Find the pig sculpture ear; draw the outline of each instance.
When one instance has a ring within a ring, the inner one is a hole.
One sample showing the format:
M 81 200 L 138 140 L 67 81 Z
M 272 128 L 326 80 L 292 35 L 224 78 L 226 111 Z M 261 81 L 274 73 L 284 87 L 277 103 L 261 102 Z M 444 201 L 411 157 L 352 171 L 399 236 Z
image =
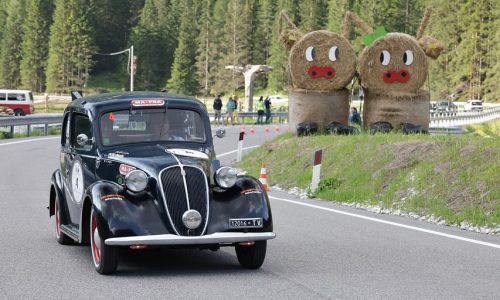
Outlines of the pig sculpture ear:
M 432 37 L 423 35 L 427 26 L 429 22 L 432 11 L 432 7 L 427 7 L 416 35 L 416 40 L 417 38 L 419 44 L 425 52 L 426 56 L 430 57 L 434 59 L 438 58 L 441 53 L 445 48 L 443 43 Z
M 428 36 L 422 36 L 418 41 L 419 45 L 423 48 L 425 55 L 434 59 L 437 59 L 441 53 L 445 50 L 445 47 L 443 43 L 436 39 L 432 37 Z
M 303 34 L 289 18 L 286 11 L 282 11 L 280 17 L 279 24 L 280 40 L 289 51 L 293 46 L 303 35 Z

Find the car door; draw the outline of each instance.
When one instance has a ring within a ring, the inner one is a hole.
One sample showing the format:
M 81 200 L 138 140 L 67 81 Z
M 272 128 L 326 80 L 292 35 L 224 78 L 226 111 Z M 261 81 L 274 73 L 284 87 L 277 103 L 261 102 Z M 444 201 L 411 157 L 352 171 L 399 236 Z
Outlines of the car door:
M 85 192 L 88 186 L 94 181 L 95 171 L 95 144 L 93 141 L 92 128 L 92 124 L 88 116 L 84 114 L 74 112 L 71 116 L 69 134 L 69 145 L 64 154 L 64 169 L 66 190 L 68 195 L 67 200 L 71 223 L 75 225 L 79 225 Z M 81 137 L 85 134 L 86 143 L 81 143 Z

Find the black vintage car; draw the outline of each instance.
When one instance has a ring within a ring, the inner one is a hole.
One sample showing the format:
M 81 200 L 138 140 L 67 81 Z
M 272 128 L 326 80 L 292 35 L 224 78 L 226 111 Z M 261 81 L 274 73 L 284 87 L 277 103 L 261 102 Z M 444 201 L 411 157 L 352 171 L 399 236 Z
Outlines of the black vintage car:
M 57 241 L 61 244 L 90 243 L 94 266 L 99 273 L 106 274 L 115 272 L 117 267 L 117 252 L 120 247 L 135 250 L 158 246 L 187 247 L 216 250 L 223 246 L 234 246 L 241 266 L 248 268 L 260 268 L 265 258 L 267 240 L 274 238 L 271 210 L 267 195 L 259 181 L 250 176 L 238 175 L 234 168 L 221 166 L 215 156 L 209 119 L 205 106 L 193 97 L 150 92 L 131 92 L 110 94 L 81 98 L 72 102 L 65 110 L 61 140 L 60 167 L 53 174 L 51 180 L 49 208 L 50 216 L 55 215 L 55 229 Z M 219 130 L 216 135 L 222 137 L 225 131 Z

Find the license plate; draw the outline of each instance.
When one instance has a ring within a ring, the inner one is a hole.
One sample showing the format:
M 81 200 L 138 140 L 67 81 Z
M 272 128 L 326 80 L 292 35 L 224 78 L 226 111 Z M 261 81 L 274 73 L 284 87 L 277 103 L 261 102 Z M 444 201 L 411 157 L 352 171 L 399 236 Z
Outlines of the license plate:
M 229 227 L 232 228 L 262 228 L 263 226 L 263 222 L 262 218 L 246 218 L 242 219 L 229 219 Z

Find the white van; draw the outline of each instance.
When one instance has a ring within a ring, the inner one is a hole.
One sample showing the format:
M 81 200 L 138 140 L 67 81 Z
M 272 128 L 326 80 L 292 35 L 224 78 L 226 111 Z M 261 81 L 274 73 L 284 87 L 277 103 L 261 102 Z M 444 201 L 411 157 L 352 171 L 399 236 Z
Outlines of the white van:
M 0 90 L 0 106 L 7 107 L 13 110 L 16 116 L 22 116 L 26 115 L 31 114 L 35 111 L 32 92 L 27 90 Z

